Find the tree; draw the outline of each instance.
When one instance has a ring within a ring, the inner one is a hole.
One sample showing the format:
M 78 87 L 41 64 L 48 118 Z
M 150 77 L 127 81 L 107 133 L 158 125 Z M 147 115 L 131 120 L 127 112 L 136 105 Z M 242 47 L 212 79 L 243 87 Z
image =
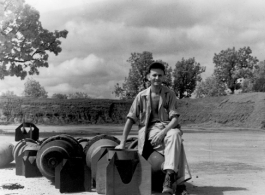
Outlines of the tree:
M 251 79 L 244 79 L 241 86 L 242 93 L 248 93 L 253 91 L 253 80 Z
M 253 91 L 258 92 L 265 92 L 265 77 L 260 77 L 262 78 L 257 78 L 259 79 L 255 80 L 253 87 Z
M 239 88 L 239 86 L 237 82 L 237 79 L 242 78 L 251 78 L 253 75 L 253 71 L 252 73 L 253 67 L 257 65 L 258 60 L 256 57 L 251 56 L 252 51 L 249 47 L 244 47 L 236 51 L 234 47 L 233 49 L 228 48 L 227 50 L 223 50 L 218 54 L 214 54 L 214 56 L 213 61 L 215 65 L 214 74 L 218 82 L 226 83 L 227 87 L 231 90 L 231 93 L 234 93 L 234 90 Z
M 126 61 L 131 64 L 131 68 L 129 71 L 128 77 L 125 77 L 125 80 L 121 87 L 118 83 L 115 86 L 114 93 L 116 97 L 120 97 L 122 99 L 131 99 L 135 97 L 140 91 L 148 87 L 148 83 L 146 79 L 148 65 L 154 62 L 153 57 L 151 52 L 144 52 L 142 53 L 132 53 L 130 58 Z
M 33 79 L 29 79 L 25 82 L 24 86 L 25 86 L 23 93 L 24 96 L 32 97 L 37 98 L 46 98 L 48 97 L 47 93 L 48 94 L 45 90 L 44 87 L 41 86 L 39 82 Z
M 67 99 L 68 98 L 66 94 L 54 93 L 56 94 L 53 94 L 51 98 L 54 99 Z
M 66 38 L 68 31 L 64 30 L 60 31 L 50 32 L 42 27 L 41 23 L 39 20 L 40 16 L 39 12 L 29 5 L 25 4 L 24 0 L 4 0 L 4 10 L 5 14 L 0 24 L 0 79 L 4 79 L 7 76 L 16 76 L 23 79 L 28 75 L 39 74 L 38 68 L 43 67 L 48 67 L 48 51 L 57 55 L 63 50 L 60 48 L 61 43 L 60 38 Z
M 180 99 L 184 97 L 191 97 L 191 95 L 195 89 L 196 87 L 196 83 L 202 80 L 201 75 L 201 73 L 205 72 L 206 68 L 206 67 L 201 66 L 200 63 L 196 62 L 194 58 L 190 58 L 186 60 L 183 57 L 182 60 L 177 62 L 174 69 L 173 74 L 174 81 L 173 82 L 173 90 L 174 90 L 176 94 Z
M 121 87 L 119 83 L 118 83 L 114 86 L 115 88 L 113 92 L 115 96 L 120 98 L 121 99 L 132 99 L 141 91 L 149 87 L 151 85 L 150 84 L 147 79 L 148 67 L 150 64 L 154 62 L 152 53 L 146 51 L 142 53 L 132 53 L 130 58 L 126 61 L 131 64 L 131 68 L 129 71 L 128 77 L 125 77 L 125 80 Z M 160 62 L 161 62 L 165 65 L 166 71 L 166 78 L 164 84 L 165 85 L 169 87 L 171 87 L 172 83 L 171 76 L 172 69 L 169 66 L 169 65 L 161 60 L 156 60 Z
M 206 78 L 205 81 L 202 81 L 198 83 L 195 90 L 195 94 L 196 98 L 210 97 L 219 96 L 224 96 L 228 94 L 225 92 L 226 88 L 225 84 L 223 83 L 218 82 L 217 79 L 213 76 Z
M 165 67 L 165 72 L 166 76 L 164 82 L 163 80 L 163 84 L 169 88 L 172 88 L 172 82 L 173 84 L 172 79 L 172 68 L 167 64 L 169 63 L 164 62 L 161 60 L 156 60 L 159 62 L 163 63 Z
M 13 91 L 9 91 L 9 90 L 5 92 L 2 92 L 1 97 L 6 97 L 10 98 L 17 97 L 17 96 Z
M 256 65 L 253 72 L 253 76 L 254 74 L 252 81 L 251 79 L 252 83 L 253 88 L 252 86 L 253 91 L 258 92 L 265 92 L 265 61 L 260 62 L 257 66 Z
M 87 93 L 83 92 L 74 92 L 76 93 L 71 93 L 68 95 L 68 99 L 91 99 L 91 98 Z

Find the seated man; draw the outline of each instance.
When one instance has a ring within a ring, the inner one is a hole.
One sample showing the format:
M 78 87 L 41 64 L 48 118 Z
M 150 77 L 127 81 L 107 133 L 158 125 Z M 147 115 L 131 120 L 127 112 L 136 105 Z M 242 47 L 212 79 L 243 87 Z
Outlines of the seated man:
M 163 169 L 166 174 L 163 185 L 163 189 L 162 193 L 166 193 L 173 194 L 173 187 L 172 185 L 175 181 L 175 174 L 177 177 L 177 184 L 180 184 L 191 178 L 185 155 L 181 137 L 183 133 L 182 130 L 178 129 L 179 124 L 178 119 L 179 115 L 176 110 L 176 97 L 174 92 L 162 85 L 162 83 L 165 77 L 165 66 L 159 62 L 154 62 L 149 66 L 148 73 L 148 80 L 152 83 L 150 87 L 140 92 L 136 97 L 130 109 L 124 129 L 120 145 L 116 146 L 116 148 L 123 149 L 125 148 L 125 143 L 133 124 L 139 120 L 138 148 L 138 152 L 142 155 L 143 154 L 144 146 L 147 140 L 148 139 L 155 150 L 164 155 L 165 160 L 164 162 Z M 185 170 L 188 169 L 188 173 L 185 177 Z

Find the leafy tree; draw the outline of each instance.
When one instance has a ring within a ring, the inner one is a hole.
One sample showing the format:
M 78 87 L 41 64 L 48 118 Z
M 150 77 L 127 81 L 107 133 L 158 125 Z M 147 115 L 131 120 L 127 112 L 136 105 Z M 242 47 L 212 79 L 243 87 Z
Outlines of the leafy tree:
M 159 62 L 163 63 L 165 67 L 166 77 L 164 81 L 163 80 L 163 84 L 169 88 L 172 88 L 172 82 L 173 84 L 172 77 L 172 68 L 167 64 L 169 63 L 164 62 L 161 60 L 156 60 Z
M 115 86 L 114 93 L 116 97 L 120 97 L 122 99 L 131 99 L 135 97 L 140 91 L 148 87 L 148 83 L 146 79 L 148 65 L 154 62 L 153 57 L 151 52 L 144 52 L 142 53 L 132 53 L 130 58 L 126 61 L 131 64 L 131 68 L 129 71 L 128 77 L 125 77 L 125 80 L 121 87 L 118 83 Z
M 68 94 L 68 99 L 90 99 L 91 98 L 87 93 L 83 92 L 74 92 L 76 93 L 72 93 Z
M 198 83 L 195 90 L 195 94 L 196 98 L 210 97 L 219 96 L 224 96 L 228 94 L 225 92 L 226 88 L 225 84 L 223 83 L 218 82 L 217 79 L 213 76 L 206 78 L 205 81 L 202 81 Z
M 265 92 L 265 77 L 261 77 L 256 80 L 255 81 L 253 87 L 253 91 L 258 92 Z
M 261 61 L 257 66 L 255 66 L 253 73 L 253 79 L 251 79 L 252 91 L 259 92 L 265 92 L 265 61 Z
M 195 89 L 196 87 L 196 83 L 202 80 L 201 75 L 201 73 L 205 72 L 206 68 L 206 67 L 201 66 L 200 63 L 196 62 L 194 58 L 190 58 L 186 60 L 183 57 L 182 60 L 177 62 L 174 69 L 173 74 L 174 81 L 173 82 L 173 90 L 174 90 L 176 94 L 180 99 L 184 97 L 191 97 L 191 95 Z
M 56 99 L 67 99 L 68 98 L 66 94 L 54 93 L 56 94 L 53 94 L 51 98 Z
M 125 77 L 125 80 L 121 87 L 118 82 L 114 87 L 116 87 L 115 88 L 113 92 L 115 96 L 120 98 L 121 99 L 133 99 L 138 93 L 144 89 L 148 88 L 150 85 L 146 77 L 148 72 L 147 73 L 148 67 L 149 65 L 154 62 L 152 53 L 146 51 L 142 53 L 132 53 L 130 58 L 126 61 L 131 64 L 131 68 L 129 71 L 128 77 Z M 171 88 L 172 82 L 171 74 L 172 70 L 167 63 L 166 63 L 161 60 L 157 60 L 165 65 L 166 71 L 166 78 L 164 84 L 165 85 Z
M 39 20 L 40 16 L 39 12 L 29 5 L 25 4 L 24 0 L 4 0 L 4 10 L 5 14 L 0 24 L 0 79 L 4 79 L 7 76 L 16 76 L 23 79 L 28 75 L 39 74 L 38 67 L 48 67 L 48 51 L 57 55 L 63 50 L 60 48 L 61 43 L 60 38 L 66 38 L 68 31 L 65 30 L 61 31 L 50 32 L 42 27 L 41 23 Z
M 253 90 L 253 80 L 251 79 L 244 79 L 241 86 L 242 93 L 246 93 L 254 91 Z
M 13 91 L 9 91 L 9 90 L 5 92 L 2 92 L 1 96 L 3 97 L 14 98 L 12 97 L 17 97 L 17 96 Z
M 24 96 L 38 98 L 46 98 L 48 97 L 47 93 L 48 94 L 44 88 L 44 87 L 41 86 L 39 82 L 33 79 L 29 79 L 25 82 L 24 86 L 25 86 L 23 93 Z
M 244 47 L 237 50 L 228 48 L 227 50 L 223 50 L 218 54 L 214 54 L 214 56 L 213 61 L 215 65 L 214 74 L 219 83 L 220 82 L 225 83 L 227 86 L 231 91 L 231 93 L 234 93 L 234 90 L 239 88 L 239 86 L 237 82 L 237 79 L 242 78 L 250 78 L 254 75 L 252 71 L 254 66 L 257 64 L 258 60 L 257 58 L 251 55 L 252 51 L 249 47 Z

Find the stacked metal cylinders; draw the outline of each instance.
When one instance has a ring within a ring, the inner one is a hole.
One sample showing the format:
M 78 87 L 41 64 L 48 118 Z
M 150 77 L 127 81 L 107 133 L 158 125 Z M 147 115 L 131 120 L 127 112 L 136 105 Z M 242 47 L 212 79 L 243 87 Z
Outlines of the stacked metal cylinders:
M 82 146 L 79 143 L 76 139 L 69 135 L 65 134 L 63 134 L 59 135 L 53 136 L 45 140 L 41 145 L 40 149 L 38 150 L 36 163 L 37 161 L 37 166 L 42 174 L 42 175 L 51 180 L 55 179 L 55 170 L 56 166 L 60 164 L 64 158 L 65 159 L 79 157 L 83 158 L 84 155 Z

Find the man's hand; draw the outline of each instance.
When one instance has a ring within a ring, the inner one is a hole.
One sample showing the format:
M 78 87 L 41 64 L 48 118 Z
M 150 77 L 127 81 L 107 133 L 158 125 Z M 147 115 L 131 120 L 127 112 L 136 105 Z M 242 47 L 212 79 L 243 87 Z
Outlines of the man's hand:
M 114 148 L 116 149 L 125 149 L 125 144 L 123 143 L 121 143 Z
M 158 145 L 159 144 L 163 141 L 166 134 L 163 130 L 161 131 L 154 136 L 151 142 L 151 145 L 154 146 Z

